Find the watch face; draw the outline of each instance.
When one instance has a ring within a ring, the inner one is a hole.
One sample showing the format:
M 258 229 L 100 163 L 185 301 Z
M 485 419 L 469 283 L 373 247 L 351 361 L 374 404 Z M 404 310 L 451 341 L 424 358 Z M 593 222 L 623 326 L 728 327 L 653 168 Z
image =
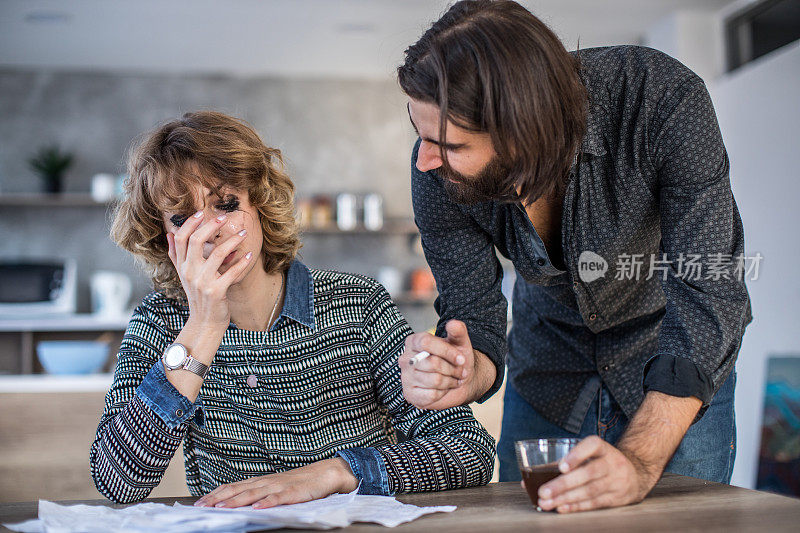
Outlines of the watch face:
M 180 345 L 170 345 L 166 350 L 164 354 L 164 361 L 166 365 L 170 368 L 176 368 L 182 365 L 186 357 L 186 350 Z

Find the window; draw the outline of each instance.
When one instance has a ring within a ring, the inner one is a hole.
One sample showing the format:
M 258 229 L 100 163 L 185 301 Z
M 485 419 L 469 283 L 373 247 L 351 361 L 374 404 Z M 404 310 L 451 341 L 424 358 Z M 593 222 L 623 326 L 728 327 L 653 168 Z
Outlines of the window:
M 726 21 L 727 70 L 732 71 L 747 63 L 796 40 L 800 39 L 800 0 L 763 0 L 737 13 Z

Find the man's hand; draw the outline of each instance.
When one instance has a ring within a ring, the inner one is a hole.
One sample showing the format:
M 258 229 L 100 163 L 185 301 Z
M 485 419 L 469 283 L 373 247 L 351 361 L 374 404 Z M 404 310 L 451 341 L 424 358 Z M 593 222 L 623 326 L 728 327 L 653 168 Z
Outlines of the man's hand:
M 406 339 L 404 352 L 399 359 L 404 396 L 409 403 L 421 409 L 444 409 L 469 403 L 479 398 L 490 388 L 496 377 L 496 367 L 484 354 L 473 350 L 465 324 L 458 320 L 450 320 L 446 325 L 447 338 L 443 338 L 427 333 L 419 333 L 411 335 Z M 409 364 L 410 359 L 421 351 L 428 351 L 430 356 L 414 365 Z
M 564 513 L 627 505 L 641 501 L 654 487 L 703 403 L 699 399 L 692 397 L 684 398 L 651 391 L 646 396 L 616 447 L 595 436 L 588 437 L 575 446 L 559 465 L 562 475 L 539 487 L 539 506 L 545 510 L 554 510 Z
M 230 508 L 251 505 L 256 509 L 273 507 L 279 505 L 304 502 L 325 497 L 334 493 L 350 493 L 358 487 L 358 480 L 352 473 L 348 464 L 342 459 L 338 457 L 321 461 L 302 467 L 284 472 L 255 477 L 240 482 L 222 485 L 196 501 L 194 506 L 215 507 L 226 507 Z
M 661 471 L 651 472 L 635 459 L 627 455 L 599 437 L 591 436 L 580 442 L 559 465 L 562 475 L 539 488 L 539 505 L 544 511 L 555 510 L 561 513 L 581 511 L 639 503 L 649 492 L 658 480 Z

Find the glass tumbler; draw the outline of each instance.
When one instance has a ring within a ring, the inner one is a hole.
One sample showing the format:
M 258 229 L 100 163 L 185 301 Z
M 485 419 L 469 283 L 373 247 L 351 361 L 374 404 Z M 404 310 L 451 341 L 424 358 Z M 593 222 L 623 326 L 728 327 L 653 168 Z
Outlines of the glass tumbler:
M 516 441 L 515 448 L 517 460 L 525 487 L 531 500 L 537 511 L 543 511 L 538 505 L 538 491 L 541 485 L 555 478 L 561 474 L 558 464 L 580 440 L 575 438 L 552 438 L 550 439 L 539 439 Z

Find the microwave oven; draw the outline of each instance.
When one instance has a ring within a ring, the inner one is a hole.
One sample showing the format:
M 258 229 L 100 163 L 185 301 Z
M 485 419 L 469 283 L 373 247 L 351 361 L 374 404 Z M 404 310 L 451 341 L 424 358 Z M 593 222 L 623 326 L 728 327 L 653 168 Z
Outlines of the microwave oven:
M 0 316 L 7 318 L 23 318 L 31 316 L 76 313 L 77 276 L 75 260 L 34 260 L 0 261 Z

